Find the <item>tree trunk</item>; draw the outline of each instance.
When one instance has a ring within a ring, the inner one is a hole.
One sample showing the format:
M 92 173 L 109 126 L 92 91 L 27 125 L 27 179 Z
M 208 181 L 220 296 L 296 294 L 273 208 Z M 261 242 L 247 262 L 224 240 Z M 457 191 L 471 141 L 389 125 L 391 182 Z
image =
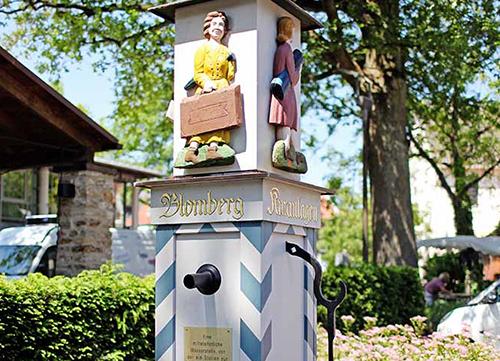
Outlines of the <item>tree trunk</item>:
M 458 147 L 458 136 L 460 129 L 459 117 L 457 113 L 458 106 L 455 95 L 457 92 L 456 90 L 451 102 L 452 110 L 451 123 L 453 131 L 453 137 L 455 140 L 452 144 L 452 157 L 453 161 L 452 172 L 455 184 L 455 195 L 451 199 L 454 211 L 454 220 L 456 232 L 457 235 L 474 235 L 473 224 L 472 206 L 470 197 L 468 193 L 466 168 L 464 167 L 465 160 Z
M 406 101 L 407 87 L 403 77 L 395 75 L 390 78 L 385 78 L 386 91 L 374 94 L 374 108 L 370 125 L 369 169 L 373 204 L 373 220 L 372 224 L 373 234 L 373 261 L 378 264 L 403 265 L 417 266 L 417 260 L 410 192 L 408 152 L 408 143 L 406 137 L 407 116 L 406 111 Z
M 473 219 L 470 199 L 467 193 L 462 199 L 455 198 L 453 202 L 454 216 L 454 221 L 457 235 L 474 235 L 473 224 Z

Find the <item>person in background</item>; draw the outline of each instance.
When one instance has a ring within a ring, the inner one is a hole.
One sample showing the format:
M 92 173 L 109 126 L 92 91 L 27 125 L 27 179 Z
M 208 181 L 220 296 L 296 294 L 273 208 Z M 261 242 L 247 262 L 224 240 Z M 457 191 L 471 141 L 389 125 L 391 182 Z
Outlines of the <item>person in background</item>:
M 446 293 L 451 293 L 446 287 L 450 280 L 450 275 L 446 272 L 442 272 L 438 277 L 434 278 L 430 281 L 424 286 L 424 295 L 425 301 L 427 306 L 431 306 L 438 297 L 439 292 Z

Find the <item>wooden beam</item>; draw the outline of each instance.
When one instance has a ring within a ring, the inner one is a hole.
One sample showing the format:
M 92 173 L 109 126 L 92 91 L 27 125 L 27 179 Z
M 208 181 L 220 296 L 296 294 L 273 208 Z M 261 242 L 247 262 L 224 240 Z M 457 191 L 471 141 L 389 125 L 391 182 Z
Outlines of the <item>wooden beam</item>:
M 58 105 L 39 92 L 35 91 L 32 86 L 21 81 L 3 67 L 0 67 L 0 86 L 13 97 L 20 102 L 23 106 L 31 109 L 46 121 L 69 136 L 75 141 L 93 150 L 98 149 L 100 144 L 97 138 L 74 126 L 75 120 L 73 116 L 67 112 L 62 111 Z M 18 122 L 23 120 L 18 118 Z
M 24 148 L 16 146 L 9 146 L 9 151 L 0 153 L 0 172 L 42 166 L 55 166 L 70 165 L 75 163 L 88 161 L 89 155 L 85 153 L 85 149 L 82 149 L 80 153 L 66 153 L 51 149 L 31 147 L 32 148 Z
M 22 106 L 31 110 L 40 116 L 40 118 L 56 127 L 79 143 L 95 151 L 100 151 L 122 148 L 116 138 L 96 123 L 80 110 L 18 61 L 4 49 L 0 47 L 0 94 L 4 93 L 20 102 Z M 0 108 L 9 104 L 2 102 Z

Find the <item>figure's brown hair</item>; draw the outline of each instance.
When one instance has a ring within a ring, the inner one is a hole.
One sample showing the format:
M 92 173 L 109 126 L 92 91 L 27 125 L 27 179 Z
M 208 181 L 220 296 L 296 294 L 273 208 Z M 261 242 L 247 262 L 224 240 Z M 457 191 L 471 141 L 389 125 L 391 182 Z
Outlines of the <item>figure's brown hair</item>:
M 210 39 L 210 36 L 208 32 L 209 27 L 211 22 L 214 18 L 219 17 L 223 18 L 224 22 L 224 38 L 227 34 L 229 30 L 229 21 L 227 15 L 222 11 L 212 11 L 207 14 L 205 19 L 204 20 L 203 30 L 204 36 L 205 38 Z
M 276 41 L 281 44 L 285 42 L 291 38 L 293 34 L 293 30 L 294 26 L 293 21 L 290 17 L 281 17 L 278 19 L 277 30 L 278 35 L 277 36 Z

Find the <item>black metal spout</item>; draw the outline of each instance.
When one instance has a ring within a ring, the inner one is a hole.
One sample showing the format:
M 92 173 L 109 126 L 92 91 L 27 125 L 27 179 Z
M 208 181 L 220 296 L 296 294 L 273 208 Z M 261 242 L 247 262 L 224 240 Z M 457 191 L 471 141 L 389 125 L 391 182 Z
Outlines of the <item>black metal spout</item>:
M 334 300 L 329 300 L 325 298 L 321 291 L 322 271 L 321 266 L 318 260 L 305 250 L 296 244 L 288 242 L 285 242 L 285 248 L 286 252 L 293 256 L 301 258 L 312 266 L 315 272 L 314 281 L 314 293 L 317 300 L 318 304 L 325 306 L 327 309 L 327 323 L 326 327 L 328 335 L 328 360 L 333 361 L 333 343 L 335 336 L 336 329 L 335 324 L 335 310 L 342 302 L 346 296 L 347 288 L 346 284 L 342 281 L 339 282 L 340 288 L 338 295 Z
M 198 269 L 196 273 L 192 274 L 188 274 L 184 277 L 183 282 L 186 288 L 191 289 L 195 288 L 201 293 L 205 295 L 211 295 L 217 292 L 220 287 L 222 279 L 220 273 L 217 268 L 213 265 L 209 264 L 204 264 Z

